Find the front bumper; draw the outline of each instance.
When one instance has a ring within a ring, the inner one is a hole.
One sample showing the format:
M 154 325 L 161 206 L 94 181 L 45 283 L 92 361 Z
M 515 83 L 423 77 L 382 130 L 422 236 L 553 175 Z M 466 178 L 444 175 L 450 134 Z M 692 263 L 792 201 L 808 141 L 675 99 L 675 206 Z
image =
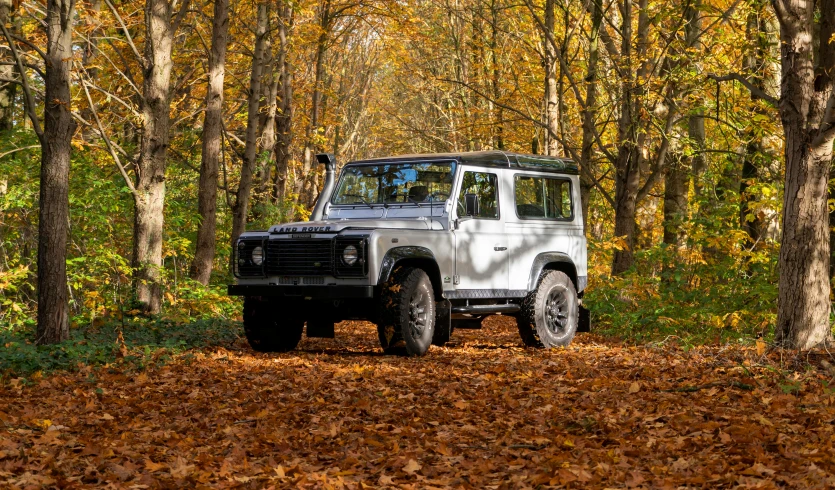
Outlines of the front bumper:
M 289 297 L 305 299 L 351 299 L 374 298 L 374 286 L 300 286 L 278 285 L 228 285 L 227 295 L 233 296 Z

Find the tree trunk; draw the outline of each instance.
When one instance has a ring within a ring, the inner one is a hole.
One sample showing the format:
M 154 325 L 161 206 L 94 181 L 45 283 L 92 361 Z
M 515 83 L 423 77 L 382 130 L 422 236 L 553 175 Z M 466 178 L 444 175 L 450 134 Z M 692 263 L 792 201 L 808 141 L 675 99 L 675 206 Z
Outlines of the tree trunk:
M 635 82 L 632 67 L 632 0 L 624 0 L 622 7 L 622 37 L 621 54 L 625 74 L 621 86 L 621 112 L 618 125 L 618 152 L 615 164 L 615 224 L 614 237 L 621 242 L 613 254 L 612 275 L 620 275 L 633 265 L 636 226 L 635 219 L 637 194 L 639 187 L 640 172 L 636 125 L 637 124 Z
M 141 105 L 143 124 L 139 159 L 137 165 L 137 177 L 135 201 L 133 258 L 135 298 L 141 310 L 153 314 L 160 313 L 162 296 L 161 282 L 166 160 L 170 137 L 170 110 L 173 34 L 171 6 L 167 0 L 147 0 L 145 10 L 146 38 L 144 52 L 144 78 Z
M 545 58 L 544 62 L 545 76 L 544 91 L 545 121 L 547 129 L 545 151 L 548 156 L 558 156 L 560 151 L 558 138 L 559 132 L 559 99 L 557 79 L 557 68 L 558 64 L 556 46 L 549 39 L 549 35 L 552 40 L 555 29 L 555 0 L 545 0 L 544 24 L 546 31 L 543 35 L 543 50 Z
M 225 73 L 225 63 L 228 33 L 229 0 L 215 0 L 214 10 L 211 51 L 209 61 L 209 77 L 202 138 L 202 154 L 198 196 L 198 211 L 200 218 L 197 234 L 195 255 L 191 268 L 191 277 L 204 285 L 209 283 L 216 248 L 217 182 L 222 143 L 222 125 L 223 89 Z
M 277 66 L 279 70 L 280 88 L 280 103 L 276 118 L 276 125 L 277 139 L 275 152 L 276 156 L 276 173 L 275 200 L 277 204 L 283 204 L 286 198 L 287 178 L 291 155 L 290 150 L 293 136 L 292 129 L 293 107 L 292 101 L 293 95 L 293 76 L 290 64 L 287 58 L 288 52 L 288 32 L 293 20 L 293 10 L 286 4 L 281 10 L 279 25 L 277 30 L 281 44 L 279 49 Z
M 492 0 L 490 7 L 491 14 L 490 27 L 490 34 L 491 72 L 491 80 L 492 96 L 494 101 L 499 101 L 501 98 L 501 66 L 499 58 L 499 47 L 498 45 L 500 30 L 499 24 L 502 11 L 500 2 L 496 0 Z M 493 133 L 492 137 L 494 149 L 505 150 L 504 129 L 504 115 L 502 107 L 498 106 L 493 108 L 494 114 L 491 126 Z
M 764 232 L 765 222 L 755 210 L 755 198 L 748 190 L 759 178 L 759 169 L 763 165 L 767 152 L 763 137 L 756 127 L 758 123 L 754 122 L 747 127 L 743 137 L 747 142 L 742 168 L 739 191 L 740 197 L 740 227 L 748 233 L 750 243 L 756 243 Z M 771 32 L 765 17 L 765 3 L 760 1 L 752 5 L 753 10 L 749 13 L 746 24 L 746 36 L 749 44 L 756 47 L 743 58 L 743 73 L 750 77 L 755 87 L 762 91 L 766 91 L 766 84 L 768 60 L 771 56 L 767 49 L 774 42 L 771 38 L 777 33 Z M 757 101 L 761 98 L 752 92 L 751 97 L 751 111 L 758 114 L 765 114 L 762 105 Z
M 38 242 L 38 310 L 36 343 L 41 344 L 53 344 L 69 338 L 68 311 L 68 289 L 66 271 L 66 252 L 68 235 L 69 209 L 68 193 L 71 149 L 71 141 L 76 125 L 71 115 L 70 64 L 72 57 L 72 34 L 74 15 L 74 0 L 47 0 L 47 51 L 46 55 L 44 121 L 40 183 L 39 233 Z
M 17 90 L 17 84 L 0 82 L 0 134 L 9 131 L 13 129 L 14 115 L 14 102 Z M 5 24 L 8 20 L 12 4 L 12 0 L 0 0 L 0 22 Z M 13 65 L 0 65 L 0 79 L 5 79 L 10 80 L 15 79 L 15 70 Z
M 835 278 L 835 208 L 830 208 L 829 213 L 829 235 L 830 257 L 830 268 L 829 272 L 830 278 L 830 286 Z M 830 183 L 835 177 L 835 161 L 830 163 L 829 178 Z M 829 203 L 835 199 L 835 187 L 829 185 L 828 198 Z
M 688 135 L 695 152 L 691 159 L 691 170 L 693 174 L 694 184 L 694 194 L 701 197 L 704 193 L 704 187 L 702 183 L 703 176 L 707 169 L 707 160 L 703 151 L 706 147 L 706 136 L 704 120 L 704 109 L 698 108 L 695 113 L 690 115 L 688 119 Z M 698 105 L 702 105 L 699 101 Z
M 829 286 L 829 244 L 827 188 L 835 131 L 833 80 L 835 76 L 835 45 L 830 41 L 835 33 L 835 0 L 821 0 L 817 13 L 809 3 L 796 0 L 774 0 L 773 4 L 779 20 L 781 33 L 782 93 L 779 103 L 785 138 L 786 178 L 784 196 L 783 233 L 778 266 L 780 273 L 777 323 L 774 340 L 786 346 L 799 349 L 808 349 L 831 342 Z M 818 31 L 815 20 L 816 14 L 820 17 Z M 817 46 L 818 56 L 812 54 Z M 813 65 L 816 57 L 819 66 Z
M 321 7 L 319 27 L 320 33 L 318 38 L 315 59 L 314 81 L 311 105 L 311 116 L 306 132 L 302 171 L 300 177 L 295 184 L 295 191 L 300 203 L 309 203 L 315 195 L 316 179 L 314 163 L 314 155 L 316 151 L 320 120 L 320 112 L 322 100 L 322 81 L 324 74 L 324 58 L 331 25 L 330 8 L 331 0 L 324 0 Z
M 586 81 L 586 102 L 583 114 L 583 121 L 580 165 L 589 170 L 589 173 L 580 173 L 581 204 L 586 233 L 587 237 L 591 230 L 589 226 L 589 209 L 591 194 L 594 184 L 587 174 L 594 175 L 593 168 L 593 162 L 594 128 L 597 110 L 597 67 L 599 56 L 599 36 L 603 15 L 602 0 L 592 0 L 592 27 L 590 35 L 590 40 Z
M 262 79 L 264 69 L 268 27 L 268 5 L 265 1 L 258 4 L 258 14 L 256 34 L 251 73 L 248 106 L 248 114 L 243 166 L 242 164 L 240 182 L 236 194 L 235 201 L 232 207 L 233 219 L 231 242 L 233 247 L 239 236 L 245 231 L 247 221 L 249 202 L 252 188 L 253 176 L 257 160 L 257 134 L 259 118 L 260 101 L 262 94 Z
M 672 248 L 671 257 L 676 249 L 684 245 L 684 235 L 681 225 L 688 215 L 688 202 L 687 197 L 689 189 L 690 177 L 689 169 L 684 164 L 683 160 L 678 152 L 674 152 L 670 157 L 665 178 L 664 209 L 664 221 L 663 242 Z
M 689 191 L 691 171 L 689 167 L 690 162 L 677 149 L 670 154 L 665 175 L 664 212 L 664 223 L 663 242 L 675 251 L 684 246 L 686 236 L 681 226 L 689 215 L 688 195 Z M 701 0 L 686 3 L 683 14 L 684 22 L 684 46 L 687 51 L 683 53 L 673 50 L 673 59 L 668 58 L 671 68 L 667 73 L 671 75 L 670 88 L 668 121 L 676 120 L 682 92 L 677 82 L 673 81 L 680 66 L 691 64 L 699 65 L 696 59 L 702 47 L 699 39 L 702 34 L 701 13 Z M 701 130 L 704 130 L 702 118 L 697 114 L 691 114 L 688 118 L 688 134 L 692 126 L 702 123 Z M 689 50 L 694 50 L 696 55 L 689 54 Z M 674 252 L 670 257 L 675 257 Z M 690 69 L 698 69 L 697 66 Z M 678 263 L 674 259 L 673 264 Z
M 276 143 L 276 129 L 277 99 L 280 82 L 279 74 L 275 73 L 277 67 L 277 63 L 272 65 L 271 74 L 268 78 L 270 82 L 269 86 L 265 87 L 266 105 L 266 111 L 261 129 L 260 144 L 261 150 L 257 165 L 259 176 L 257 192 L 260 202 L 269 201 L 269 196 L 272 192 L 272 178 L 271 174 L 275 159 L 274 154 Z
M 0 133 L 4 133 L 13 129 L 14 115 L 14 102 L 17 90 L 17 84 L 13 83 L 6 83 L 0 82 Z M 0 79 L 15 79 L 15 71 L 13 65 L 0 65 Z

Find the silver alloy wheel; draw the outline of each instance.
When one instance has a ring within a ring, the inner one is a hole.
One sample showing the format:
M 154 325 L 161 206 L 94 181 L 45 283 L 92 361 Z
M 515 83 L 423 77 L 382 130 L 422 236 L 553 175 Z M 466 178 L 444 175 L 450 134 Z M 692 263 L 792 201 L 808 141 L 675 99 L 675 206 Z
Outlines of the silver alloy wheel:
M 423 334 L 426 328 L 427 318 L 426 312 L 428 308 L 428 301 L 429 297 L 418 288 L 414 293 L 410 299 L 409 314 L 409 325 L 413 338 L 420 338 Z
M 545 316 L 548 329 L 553 333 L 559 335 L 565 330 L 568 317 L 568 300 L 565 294 L 565 290 L 558 288 L 554 288 L 549 293 L 545 303 Z

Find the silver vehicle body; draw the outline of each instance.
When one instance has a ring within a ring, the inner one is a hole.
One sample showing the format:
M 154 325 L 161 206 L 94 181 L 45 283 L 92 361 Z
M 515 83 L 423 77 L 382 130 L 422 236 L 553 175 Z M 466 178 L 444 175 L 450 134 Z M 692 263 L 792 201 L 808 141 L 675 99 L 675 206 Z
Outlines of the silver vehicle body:
M 320 220 L 273 225 L 269 230 L 247 232 L 240 237 L 240 245 L 235 252 L 237 285 L 229 286 L 230 295 L 283 296 L 314 300 L 374 298 L 376 288 L 385 282 L 398 263 L 409 262 L 427 270 L 438 300 L 450 300 L 454 304 L 506 302 L 522 298 L 535 289 L 541 272 L 546 269 L 562 269 L 573 281 L 580 295 L 587 285 L 587 252 L 580 201 L 580 191 L 576 165 L 567 160 L 491 151 L 466 153 L 402 156 L 352 162 L 345 166 L 421 162 L 454 162 L 454 174 L 448 198 L 416 202 L 336 204 L 331 200 L 336 191 L 320 197 Z M 542 182 L 538 178 L 557 179 L 567 186 L 570 203 L 560 218 L 519 215 L 516 198 L 518 182 Z M 460 200 L 466 172 L 493 175 L 497 186 L 497 217 L 484 218 L 465 216 L 466 204 Z M 359 249 L 361 269 L 344 267 L 340 257 L 348 243 Z M 248 255 L 256 246 L 261 246 L 262 262 L 260 267 L 252 263 Z

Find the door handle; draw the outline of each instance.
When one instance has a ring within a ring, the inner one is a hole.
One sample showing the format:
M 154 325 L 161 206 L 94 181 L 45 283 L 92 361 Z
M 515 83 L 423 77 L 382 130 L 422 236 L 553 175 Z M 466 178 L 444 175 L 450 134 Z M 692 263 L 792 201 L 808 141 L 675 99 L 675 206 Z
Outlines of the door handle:
M 507 249 L 507 247 L 505 247 L 495 246 L 494 249 L 496 251 L 506 251 Z

